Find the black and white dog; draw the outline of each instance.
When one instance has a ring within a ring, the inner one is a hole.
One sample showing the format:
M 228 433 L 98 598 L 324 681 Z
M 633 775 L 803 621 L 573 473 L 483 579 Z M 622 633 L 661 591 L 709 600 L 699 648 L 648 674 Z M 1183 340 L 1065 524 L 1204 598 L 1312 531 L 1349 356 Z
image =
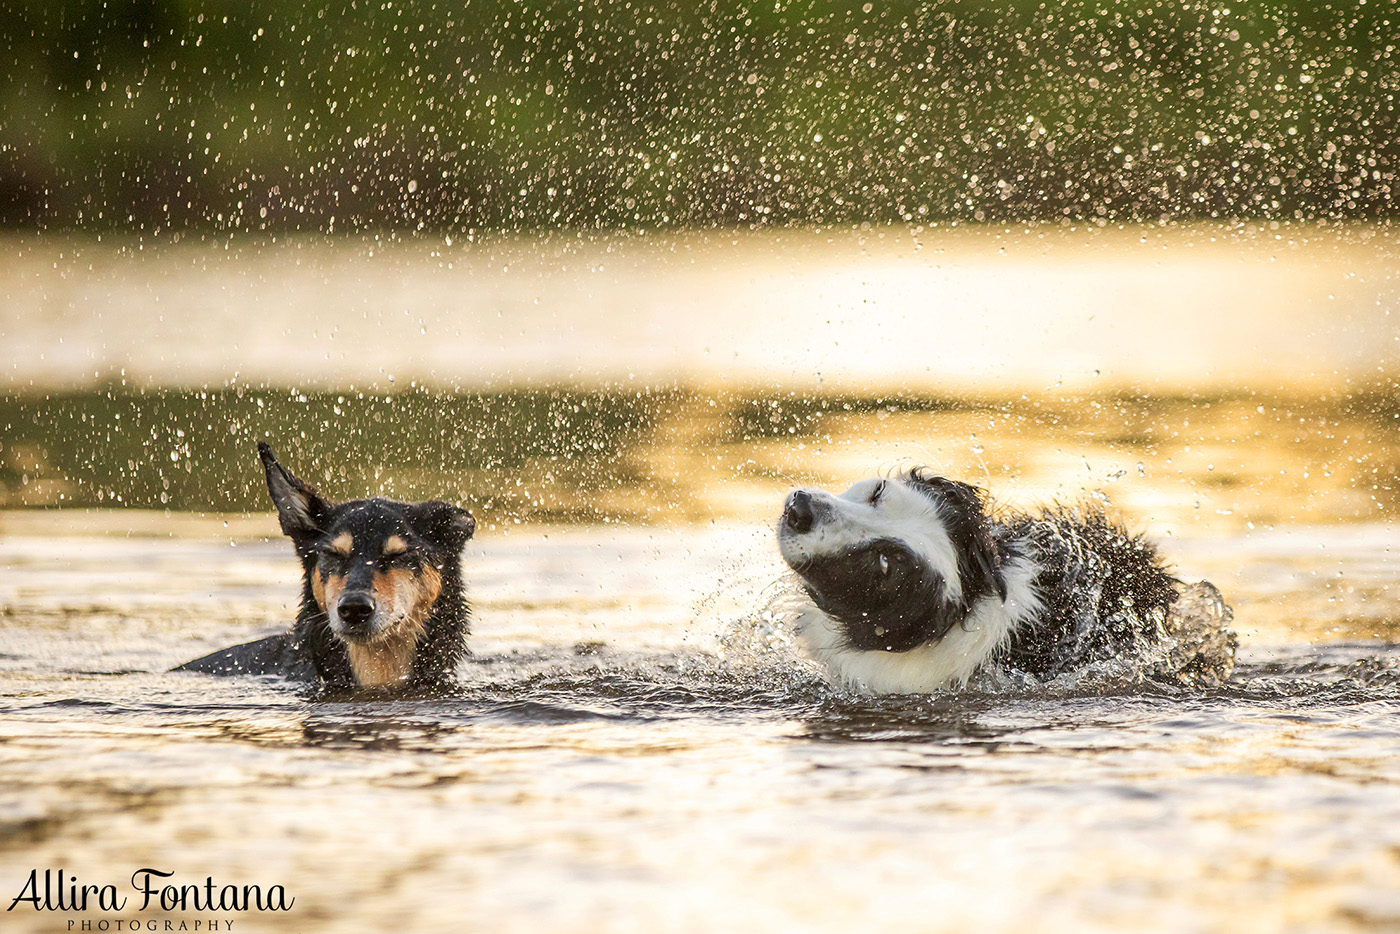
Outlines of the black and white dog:
M 1146 662 L 1154 676 L 1166 674 L 1183 684 L 1215 684 L 1227 678 L 1233 666 L 1235 638 L 1228 628 L 1230 612 L 1209 583 L 1187 588 L 1167 573 L 1152 543 L 1121 528 L 1094 506 L 992 518 L 978 488 L 916 469 L 889 478 L 861 481 L 839 496 L 817 489 L 799 489 L 788 496 L 776 533 L 784 560 L 801 578 L 807 598 L 799 608 L 795 627 L 810 652 L 842 687 L 879 693 L 912 693 L 962 687 L 978 672 L 995 665 L 1045 681 L 1094 663 L 1128 659 Z M 1176 611 L 1179 597 L 1190 591 L 1191 619 Z

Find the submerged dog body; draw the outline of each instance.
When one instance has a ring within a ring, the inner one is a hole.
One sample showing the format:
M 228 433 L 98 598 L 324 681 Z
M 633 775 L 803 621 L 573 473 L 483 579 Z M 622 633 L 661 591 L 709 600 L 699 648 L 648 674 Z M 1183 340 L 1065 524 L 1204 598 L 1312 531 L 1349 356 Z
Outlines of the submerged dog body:
M 284 469 L 265 443 L 258 449 L 283 532 L 292 539 L 303 568 L 302 598 L 297 620 L 290 632 L 212 653 L 174 669 L 220 674 L 281 674 L 339 686 L 388 687 L 399 685 L 423 686 L 449 682 L 465 652 L 469 615 L 461 574 L 461 552 L 476 526 L 468 511 L 438 500 L 409 505 L 377 497 L 335 505 Z
M 784 560 L 801 577 L 806 597 L 795 625 L 808 649 L 844 687 L 881 693 L 915 693 L 963 686 L 979 671 L 996 664 L 1043 681 L 1097 662 L 1158 656 L 1183 683 L 1214 683 L 1227 677 L 1233 663 L 1234 637 L 1225 627 L 1230 611 L 1220 602 L 1217 618 L 1186 632 L 1174 610 L 1184 586 L 1167 573 L 1151 542 L 1122 530 L 1097 509 L 1053 509 L 1041 514 L 992 519 L 975 487 L 915 470 L 892 478 L 864 480 L 839 496 L 815 489 L 800 489 L 789 495 L 777 531 Z

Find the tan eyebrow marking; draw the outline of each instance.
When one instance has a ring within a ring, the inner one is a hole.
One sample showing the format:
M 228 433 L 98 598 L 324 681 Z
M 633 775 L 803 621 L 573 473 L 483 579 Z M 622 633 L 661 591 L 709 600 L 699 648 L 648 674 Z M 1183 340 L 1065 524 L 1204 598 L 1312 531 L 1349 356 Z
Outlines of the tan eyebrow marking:
M 329 549 L 343 556 L 348 556 L 352 554 L 354 549 L 354 541 L 352 535 L 348 532 L 341 532 L 330 544 Z
M 401 537 L 397 535 L 393 535 L 386 539 L 383 548 L 383 554 L 387 556 L 400 554 L 404 553 L 408 550 L 406 541 Z

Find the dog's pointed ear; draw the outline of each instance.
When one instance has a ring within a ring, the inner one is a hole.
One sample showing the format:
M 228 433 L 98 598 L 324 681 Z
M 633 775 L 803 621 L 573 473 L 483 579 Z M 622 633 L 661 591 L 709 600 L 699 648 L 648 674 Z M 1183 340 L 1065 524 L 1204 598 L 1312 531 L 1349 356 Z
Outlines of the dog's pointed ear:
M 409 507 L 410 522 L 417 531 L 426 538 L 442 545 L 459 551 L 472 536 L 476 528 L 475 519 L 468 510 L 443 501 L 427 501 Z
M 283 533 L 295 540 L 303 540 L 321 532 L 323 524 L 333 505 L 318 494 L 314 488 L 295 477 L 278 463 L 270 445 L 260 441 L 258 447 L 259 455 L 265 469 L 268 488 L 272 499 L 278 510 L 280 523 Z

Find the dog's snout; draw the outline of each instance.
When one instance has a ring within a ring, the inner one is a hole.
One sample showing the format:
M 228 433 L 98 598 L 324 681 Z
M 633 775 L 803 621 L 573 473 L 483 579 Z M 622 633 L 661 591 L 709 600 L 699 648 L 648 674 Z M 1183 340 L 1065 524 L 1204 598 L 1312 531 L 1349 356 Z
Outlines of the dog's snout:
M 358 592 L 345 594 L 337 604 L 337 614 L 346 627 L 352 629 L 364 629 L 376 610 L 375 602 L 369 594 Z
M 810 494 L 804 490 L 798 490 L 790 495 L 785 505 L 784 516 L 784 521 L 787 527 L 798 534 L 810 530 L 814 522 L 816 512 L 813 500 Z

